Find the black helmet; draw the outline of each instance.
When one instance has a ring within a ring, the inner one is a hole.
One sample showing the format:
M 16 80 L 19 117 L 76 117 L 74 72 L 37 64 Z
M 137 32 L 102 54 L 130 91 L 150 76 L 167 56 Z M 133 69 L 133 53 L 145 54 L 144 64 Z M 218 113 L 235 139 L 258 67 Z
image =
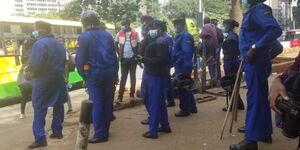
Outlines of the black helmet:
M 221 78 L 220 82 L 223 89 L 228 91 L 232 91 L 235 83 L 235 79 L 233 75 L 227 75 L 229 76 L 225 76 Z
M 88 29 L 95 28 L 99 27 L 100 23 L 100 19 L 98 18 L 100 18 L 99 14 L 95 11 L 91 10 L 87 10 L 83 12 L 81 16 L 81 22 L 84 28 Z
M 175 76 L 172 81 L 173 87 L 176 89 L 184 89 L 191 90 L 193 86 L 194 82 L 191 77 L 186 75 L 182 73 L 176 75 Z

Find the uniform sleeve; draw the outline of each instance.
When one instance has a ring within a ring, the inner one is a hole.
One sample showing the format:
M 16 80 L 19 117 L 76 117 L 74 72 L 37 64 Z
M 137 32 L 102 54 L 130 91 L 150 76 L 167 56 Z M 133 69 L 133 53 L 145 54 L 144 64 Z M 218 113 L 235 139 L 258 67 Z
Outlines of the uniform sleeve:
M 299 53 L 295 60 L 294 64 L 285 70 L 281 76 L 280 74 L 279 78 L 282 80 L 280 81 L 285 81 L 288 77 L 288 73 L 290 70 L 299 71 L 300 69 L 300 53 Z
M 29 63 L 29 70 L 34 78 L 35 77 L 36 77 L 41 70 L 43 69 L 45 62 L 47 58 L 47 50 L 44 44 L 40 43 L 37 43 L 33 45 L 30 56 Z
M 262 28 L 264 29 L 265 33 L 261 38 L 256 44 L 257 47 L 263 47 L 271 43 L 277 39 L 282 33 L 282 31 L 279 25 L 276 20 L 272 14 L 272 11 L 270 7 L 263 6 L 259 6 L 261 7 L 258 7 L 256 12 L 255 13 L 253 18 L 255 18 L 254 21 L 255 22 Z
M 192 62 L 194 50 L 194 41 L 192 36 L 190 35 L 184 35 L 182 41 L 181 47 L 183 51 L 182 55 L 183 58 L 184 72 L 188 73 L 192 71 L 193 66 Z
M 88 39 L 86 37 L 82 36 L 81 35 L 78 39 L 78 42 L 79 46 L 76 51 L 76 55 L 75 59 L 76 67 L 79 73 L 82 77 L 84 80 L 85 78 L 85 76 L 83 68 L 87 63 L 88 51 Z

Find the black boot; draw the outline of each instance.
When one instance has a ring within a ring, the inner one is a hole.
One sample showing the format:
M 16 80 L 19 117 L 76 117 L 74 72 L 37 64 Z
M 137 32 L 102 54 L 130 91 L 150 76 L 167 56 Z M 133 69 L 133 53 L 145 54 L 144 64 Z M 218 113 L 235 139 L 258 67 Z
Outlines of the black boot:
M 236 130 L 240 133 L 245 133 L 246 131 L 246 127 L 244 126 L 241 127 Z
M 47 146 L 47 142 L 42 142 L 44 143 L 33 143 L 27 147 L 29 148 L 27 149 L 33 149 L 41 147 L 46 147 Z
M 273 143 L 272 142 L 272 136 L 270 135 L 264 135 L 260 141 L 261 142 L 269 144 Z
M 243 141 L 239 142 L 241 143 L 235 144 L 230 145 L 230 150 L 258 150 L 258 146 L 256 141 L 252 141 L 244 140 Z
M 100 143 L 107 142 L 108 141 L 108 137 L 102 138 L 98 138 L 94 137 L 90 139 L 89 138 L 88 143 Z
M 54 134 L 54 133 L 49 136 L 51 139 L 62 139 L 63 137 L 63 135 L 61 134 Z
M 178 117 L 185 117 L 190 115 L 190 113 L 184 112 L 182 111 L 178 111 L 180 112 L 175 113 L 175 116 Z
M 146 119 L 141 121 L 141 124 L 144 125 L 148 125 L 149 123 L 149 118 Z

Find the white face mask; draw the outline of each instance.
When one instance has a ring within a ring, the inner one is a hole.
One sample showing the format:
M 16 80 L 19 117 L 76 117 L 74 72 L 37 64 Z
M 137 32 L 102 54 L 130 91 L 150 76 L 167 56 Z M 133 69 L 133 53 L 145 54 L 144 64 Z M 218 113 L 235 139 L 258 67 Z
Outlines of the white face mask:
M 149 34 L 151 38 L 156 38 L 158 34 L 158 30 L 156 28 L 155 30 L 151 30 L 147 33 Z
M 35 32 L 32 32 L 33 37 L 35 38 L 39 38 L 39 36 L 40 36 L 38 31 L 33 31 Z

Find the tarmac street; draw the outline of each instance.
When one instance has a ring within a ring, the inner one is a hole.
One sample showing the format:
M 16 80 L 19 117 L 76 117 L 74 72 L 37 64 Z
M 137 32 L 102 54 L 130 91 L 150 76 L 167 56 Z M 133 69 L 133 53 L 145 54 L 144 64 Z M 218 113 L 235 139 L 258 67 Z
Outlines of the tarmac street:
M 198 104 L 197 105 L 199 112 L 184 118 L 175 118 L 174 113 L 178 111 L 178 99 L 177 106 L 168 109 L 169 117 L 169 121 L 173 132 L 168 134 L 159 133 L 158 139 L 151 140 L 143 138 L 142 134 L 147 131 L 148 127 L 140 124 L 140 121 L 146 118 L 147 114 L 144 105 L 139 105 L 126 109 L 120 110 L 115 112 L 117 118 L 111 125 L 109 142 L 98 144 L 88 144 L 88 150 L 227 150 L 229 145 L 238 142 L 243 139 L 244 134 L 237 133 L 236 129 L 244 124 L 245 111 L 239 111 L 239 115 L 238 122 L 234 126 L 234 132 L 230 135 L 227 127 L 222 141 L 219 140 L 221 127 L 226 113 L 221 110 L 225 105 L 225 97 L 220 96 L 215 100 Z M 32 143 L 33 139 L 32 131 L 31 127 L 33 118 L 31 102 L 28 102 L 26 109 L 27 118 L 23 119 L 18 119 L 20 105 L 13 105 L 0 109 L 0 150 L 26 150 L 28 145 Z M 64 138 L 60 140 L 53 140 L 48 138 L 48 147 L 37 149 L 38 150 L 73 150 L 75 145 L 77 134 L 79 115 L 79 109 L 82 100 L 87 99 L 87 95 L 84 89 L 74 91 L 70 92 L 75 113 L 66 116 L 63 132 Z M 296 149 L 297 144 L 297 140 L 288 139 L 282 136 L 279 129 L 274 126 L 273 144 L 267 144 L 259 143 L 260 150 L 291 150 Z M 47 119 L 47 136 L 51 134 L 50 126 L 52 110 L 49 108 Z M 241 88 L 241 93 L 244 102 L 246 89 Z M 90 137 L 93 135 L 93 130 L 91 129 Z M 125 103 L 129 101 L 125 98 Z

